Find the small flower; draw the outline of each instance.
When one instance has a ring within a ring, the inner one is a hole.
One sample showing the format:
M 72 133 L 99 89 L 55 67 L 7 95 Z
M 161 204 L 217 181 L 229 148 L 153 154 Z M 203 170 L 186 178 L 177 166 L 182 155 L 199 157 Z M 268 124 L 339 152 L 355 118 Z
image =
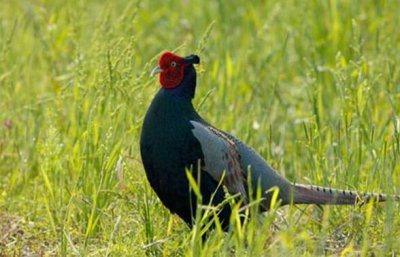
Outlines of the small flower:
M 258 130 L 260 128 L 260 124 L 256 121 L 254 121 L 252 126 L 254 130 Z
M 12 122 L 9 120 L 5 120 L 4 122 L 4 126 L 8 128 L 9 129 L 11 129 L 12 125 Z

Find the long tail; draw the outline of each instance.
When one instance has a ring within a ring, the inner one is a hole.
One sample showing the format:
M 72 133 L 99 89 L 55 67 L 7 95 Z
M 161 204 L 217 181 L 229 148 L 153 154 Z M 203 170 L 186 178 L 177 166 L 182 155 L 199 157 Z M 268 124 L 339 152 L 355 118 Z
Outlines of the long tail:
M 400 195 L 390 195 L 370 193 L 364 193 L 353 191 L 344 190 L 328 188 L 311 185 L 293 184 L 292 187 L 293 191 L 292 198 L 294 204 L 326 204 L 349 205 L 359 203 L 363 203 L 371 201 L 383 202 L 390 198 L 396 201 L 400 201 Z

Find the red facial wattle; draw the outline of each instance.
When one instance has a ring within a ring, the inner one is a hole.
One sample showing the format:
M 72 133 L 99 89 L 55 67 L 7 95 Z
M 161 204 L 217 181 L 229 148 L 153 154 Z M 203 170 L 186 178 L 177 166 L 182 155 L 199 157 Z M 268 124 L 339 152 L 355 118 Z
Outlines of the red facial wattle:
M 185 64 L 182 58 L 172 53 L 168 52 L 165 52 L 161 57 L 159 61 L 159 66 L 162 71 L 161 72 L 159 77 L 160 83 L 163 88 L 167 88 L 169 89 L 177 87 L 182 81 L 184 77 L 184 74 Z

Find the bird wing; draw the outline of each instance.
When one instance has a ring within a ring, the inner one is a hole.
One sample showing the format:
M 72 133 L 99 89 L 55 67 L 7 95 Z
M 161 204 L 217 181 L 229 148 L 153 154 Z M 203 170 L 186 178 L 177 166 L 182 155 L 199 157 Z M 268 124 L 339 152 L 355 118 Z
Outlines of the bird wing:
M 246 179 L 245 173 L 240 164 L 240 155 L 234 142 L 218 130 L 212 127 L 196 121 L 190 121 L 193 126 L 192 132 L 194 136 L 200 143 L 204 157 L 204 164 L 202 169 L 208 173 L 212 178 L 218 182 L 222 179 L 222 183 L 228 190 L 232 194 L 240 193 L 242 197 L 246 197 L 245 183 Z
M 221 132 L 235 144 L 239 153 L 241 157 L 241 165 L 246 173 L 246 178 L 251 176 L 251 184 L 253 192 L 257 192 L 259 188 L 257 187 L 261 187 L 262 193 L 262 197 L 267 200 L 263 203 L 266 211 L 270 208 L 270 203 L 272 195 L 271 189 L 275 187 L 279 187 L 279 198 L 282 199 L 283 204 L 288 204 L 293 195 L 291 195 L 292 189 L 292 184 L 284 178 L 277 172 L 272 168 L 269 165 L 265 159 L 253 149 L 248 146 L 236 138 L 225 132 Z

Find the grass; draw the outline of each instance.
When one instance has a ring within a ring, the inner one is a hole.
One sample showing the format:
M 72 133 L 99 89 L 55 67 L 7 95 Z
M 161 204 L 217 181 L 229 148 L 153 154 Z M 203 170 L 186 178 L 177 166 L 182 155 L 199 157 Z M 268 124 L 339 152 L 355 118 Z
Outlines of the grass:
M 36 1 L 15 0 L 1 2 L 0 16 L 0 256 L 314 256 L 329 255 L 352 256 L 400 255 L 400 227 L 399 204 L 391 202 L 379 205 L 341 207 L 291 206 L 256 215 L 241 228 L 232 218 L 233 230 L 226 234 L 217 229 L 205 243 L 200 242 L 199 227 L 190 230 L 179 219 L 164 208 L 148 184 L 141 162 L 138 144 L 142 120 L 146 109 L 159 86 L 157 80 L 148 76 L 161 52 L 174 49 L 181 54 L 198 53 L 201 57 L 196 104 L 203 116 L 218 127 L 245 141 L 259 152 L 284 176 L 293 181 L 364 191 L 400 193 L 400 30 L 399 1 L 228 1 L 93 1 Z

